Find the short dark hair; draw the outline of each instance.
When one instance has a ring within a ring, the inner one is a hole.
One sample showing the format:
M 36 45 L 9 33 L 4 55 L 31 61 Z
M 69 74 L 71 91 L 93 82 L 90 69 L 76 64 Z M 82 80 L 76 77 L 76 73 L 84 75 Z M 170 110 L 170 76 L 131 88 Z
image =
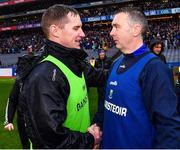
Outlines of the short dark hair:
M 43 31 L 46 36 L 50 35 L 49 34 L 49 27 L 53 24 L 59 25 L 57 24 L 63 25 L 68 22 L 67 17 L 68 13 L 72 13 L 72 15 L 79 15 L 78 11 L 75 9 L 69 6 L 60 4 L 56 4 L 50 7 L 43 13 L 41 22 L 41 26 Z
M 131 22 L 140 23 L 142 27 L 142 35 L 144 35 L 148 30 L 149 32 L 148 22 L 145 15 L 140 9 L 141 8 L 133 7 L 121 7 L 123 8 L 119 8 L 115 13 L 115 15 L 119 13 L 124 13 L 128 14 L 130 20 L 129 21 Z
M 150 49 L 153 53 L 154 52 L 153 49 L 155 46 L 156 45 L 161 44 L 161 54 L 164 50 L 164 44 L 161 40 L 157 39 L 153 39 L 153 41 L 152 39 L 150 45 Z

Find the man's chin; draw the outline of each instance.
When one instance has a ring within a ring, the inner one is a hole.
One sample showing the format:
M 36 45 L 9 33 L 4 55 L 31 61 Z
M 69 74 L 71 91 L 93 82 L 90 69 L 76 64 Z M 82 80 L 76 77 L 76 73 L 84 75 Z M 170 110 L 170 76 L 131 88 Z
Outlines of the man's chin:
M 122 48 L 120 46 L 116 44 L 116 48 L 118 49 Z
M 81 49 L 81 47 L 80 46 L 76 46 L 76 49 Z

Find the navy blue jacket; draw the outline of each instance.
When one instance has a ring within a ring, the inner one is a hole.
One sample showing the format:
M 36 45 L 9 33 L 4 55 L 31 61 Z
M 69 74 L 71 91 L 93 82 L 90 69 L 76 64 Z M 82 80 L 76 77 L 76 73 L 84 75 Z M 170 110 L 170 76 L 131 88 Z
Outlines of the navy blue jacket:
M 146 109 L 152 124 L 155 129 L 155 133 L 156 133 L 153 143 L 153 148 L 180 148 L 180 116 L 177 112 L 177 99 L 176 95 L 174 91 L 171 73 L 169 69 L 160 59 L 156 58 L 148 62 L 142 70 L 139 77 L 139 84 L 141 88 L 142 94 L 142 98 Z M 137 50 L 133 53 L 132 54 L 124 55 L 124 58 L 119 66 L 121 66 L 125 65 L 127 67 L 119 67 L 116 72 L 120 74 L 128 70 L 135 63 L 141 58 L 148 53 L 147 47 L 144 44 L 142 47 Z M 117 130 L 121 130 L 119 127 Z M 100 119 L 99 115 L 97 118 Z M 98 110 L 101 111 L 103 110 Z

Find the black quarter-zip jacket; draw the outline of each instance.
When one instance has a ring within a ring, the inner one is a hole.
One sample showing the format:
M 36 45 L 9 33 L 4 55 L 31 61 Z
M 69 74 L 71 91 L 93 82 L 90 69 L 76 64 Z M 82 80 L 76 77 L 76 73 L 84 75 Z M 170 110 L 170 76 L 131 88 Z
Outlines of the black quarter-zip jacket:
M 94 142 L 93 134 L 87 133 L 82 133 L 75 131 L 73 131 L 63 126 L 63 124 L 66 118 L 67 114 L 66 106 L 68 97 L 70 93 L 70 86 L 66 77 L 58 67 L 50 62 L 46 61 L 40 63 L 33 69 L 25 80 L 22 91 L 20 95 L 20 100 L 19 109 L 24 115 L 25 121 L 27 125 L 27 132 L 33 144 L 34 149 L 35 148 L 93 148 Z M 87 86 L 103 86 L 105 83 L 105 76 L 102 70 L 100 71 L 96 70 L 89 64 L 84 61 L 87 55 L 83 50 L 79 49 L 72 49 L 64 47 L 54 42 L 47 40 L 45 47 L 45 52 L 55 57 L 65 64 L 73 73 L 80 77 L 81 77 L 83 71 L 84 73 Z

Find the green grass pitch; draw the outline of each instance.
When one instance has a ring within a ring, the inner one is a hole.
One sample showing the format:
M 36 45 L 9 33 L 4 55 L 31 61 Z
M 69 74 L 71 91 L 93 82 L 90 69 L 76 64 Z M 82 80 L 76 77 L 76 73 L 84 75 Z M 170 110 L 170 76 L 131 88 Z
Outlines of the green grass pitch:
M 12 79 L 0 79 L 0 149 L 21 149 L 21 145 L 20 142 L 17 128 L 16 123 L 16 118 L 14 118 L 14 120 L 15 130 L 10 132 L 4 130 L 4 125 L 3 127 L 5 111 L 6 107 L 7 99 L 11 90 L 12 86 L 14 82 L 14 79 L 10 78 Z M 89 92 L 90 108 L 91 120 L 94 115 L 97 109 L 97 93 L 96 88 L 90 88 Z

